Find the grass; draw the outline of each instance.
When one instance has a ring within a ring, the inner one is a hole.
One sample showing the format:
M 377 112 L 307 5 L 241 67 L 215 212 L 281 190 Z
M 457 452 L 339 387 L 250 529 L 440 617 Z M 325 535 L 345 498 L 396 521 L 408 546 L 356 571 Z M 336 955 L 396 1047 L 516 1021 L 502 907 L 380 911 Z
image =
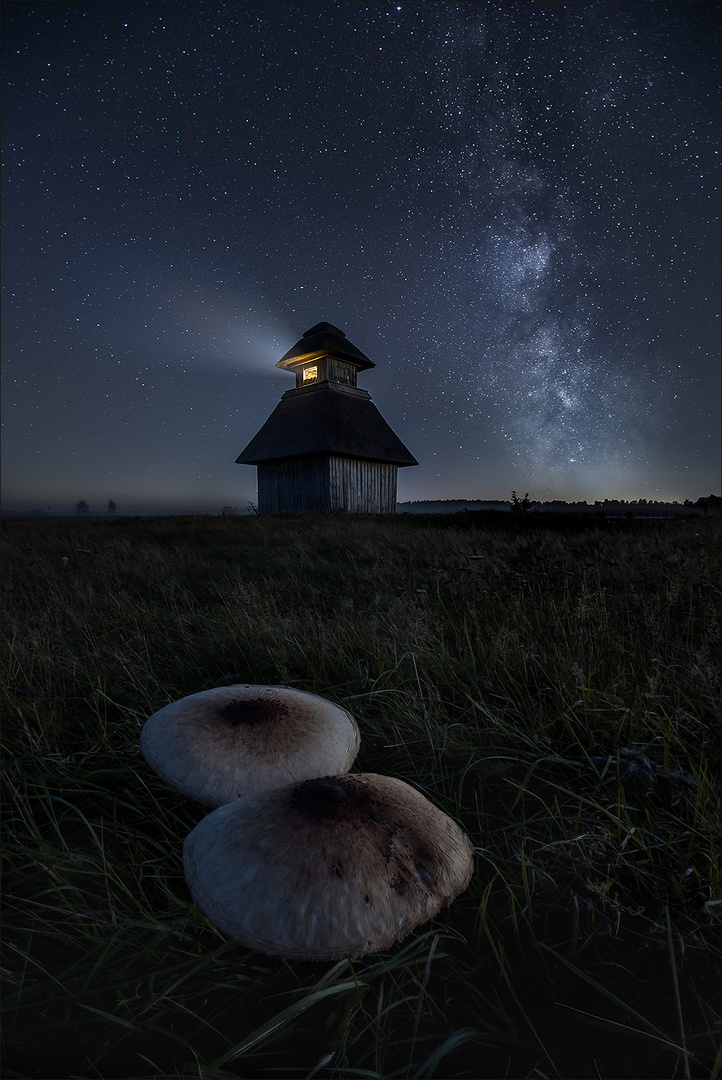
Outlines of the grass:
M 613 527 L 467 514 L 451 517 L 207 518 L 6 520 L 2 529 L 5 601 L 4 758 L 4 1076 L 97 1078 L 350 1077 L 713 1077 L 719 1074 L 719 524 L 706 520 L 627 521 Z M 388 952 L 332 965 L 287 963 L 225 941 L 191 902 L 182 874 L 181 842 L 206 811 L 168 789 L 144 764 L 137 741 L 147 715 L 182 695 L 233 682 L 285 683 L 330 697 L 355 713 L 363 736 L 356 770 L 393 774 L 411 783 L 462 824 L 476 845 L 476 872 L 469 889 L 442 916 Z

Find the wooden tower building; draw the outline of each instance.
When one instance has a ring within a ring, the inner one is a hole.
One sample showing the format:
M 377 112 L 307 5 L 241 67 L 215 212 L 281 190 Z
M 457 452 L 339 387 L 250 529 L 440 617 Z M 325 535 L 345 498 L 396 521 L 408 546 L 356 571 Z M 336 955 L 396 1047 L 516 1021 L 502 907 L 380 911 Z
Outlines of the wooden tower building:
M 296 386 L 285 393 L 274 411 L 236 460 L 258 468 L 258 513 L 309 512 L 394 513 L 397 505 L 397 468 L 419 464 L 374 407 L 368 392 L 357 386 L 357 373 L 376 366 L 346 338 L 344 332 L 323 321 L 309 329 L 275 366 L 295 373 Z

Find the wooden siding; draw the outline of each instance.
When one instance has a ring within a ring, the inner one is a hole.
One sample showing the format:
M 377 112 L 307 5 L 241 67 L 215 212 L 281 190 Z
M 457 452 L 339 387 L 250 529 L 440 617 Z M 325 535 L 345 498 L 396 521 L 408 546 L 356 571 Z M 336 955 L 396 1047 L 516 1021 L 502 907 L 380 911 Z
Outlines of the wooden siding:
M 332 508 L 354 513 L 395 513 L 397 488 L 397 466 L 393 464 L 329 455 L 330 501 Z
M 330 381 L 354 387 L 357 385 L 357 369 L 351 364 L 332 356 L 326 357 L 326 372 L 325 377 Z
M 302 512 L 327 513 L 330 509 L 328 482 L 328 470 L 322 456 L 288 459 L 258 465 L 258 506 L 260 515 L 284 512 L 298 513 Z
M 326 513 L 336 511 L 355 513 L 395 513 L 397 494 L 397 466 L 392 464 L 323 454 L 258 464 L 258 509 L 261 514 L 292 512 Z

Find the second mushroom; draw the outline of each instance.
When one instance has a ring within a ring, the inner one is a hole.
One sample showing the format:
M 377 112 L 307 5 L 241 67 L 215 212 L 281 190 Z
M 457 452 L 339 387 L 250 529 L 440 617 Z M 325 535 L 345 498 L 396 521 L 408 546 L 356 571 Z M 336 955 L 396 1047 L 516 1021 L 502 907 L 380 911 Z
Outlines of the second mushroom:
M 473 870 L 473 848 L 468 837 L 457 824 L 412 787 L 398 779 L 374 774 L 352 774 L 309 780 L 226 805 L 205 816 L 184 843 L 184 869 L 190 892 L 211 923 L 228 937 L 266 954 L 296 959 L 329 961 L 383 950 L 435 916 L 469 885 Z

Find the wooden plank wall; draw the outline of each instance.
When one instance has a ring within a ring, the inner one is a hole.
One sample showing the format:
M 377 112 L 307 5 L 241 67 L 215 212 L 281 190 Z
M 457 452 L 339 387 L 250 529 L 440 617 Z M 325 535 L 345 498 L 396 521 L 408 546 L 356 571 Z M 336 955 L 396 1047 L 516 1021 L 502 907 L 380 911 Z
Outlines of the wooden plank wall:
M 354 513 L 395 513 L 397 486 L 397 466 L 388 463 L 376 462 L 330 455 L 329 460 L 330 486 L 330 503 L 332 508 Z
M 397 465 L 342 457 L 335 455 L 316 455 L 311 457 L 258 464 L 258 506 L 260 514 L 344 511 L 354 513 L 395 513 L 397 497 Z
M 282 512 L 296 512 L 327 513 L 331 508 L 329 500 L 328 467 L 322 456 L 292 459 L 258 465 L 258 498 L 259 514 L 270 514 Z
M 326 358 L 326 378 L 330 381 L 356 387 L 357 369 L 352 365 L 337 358 L 330 356 Z

